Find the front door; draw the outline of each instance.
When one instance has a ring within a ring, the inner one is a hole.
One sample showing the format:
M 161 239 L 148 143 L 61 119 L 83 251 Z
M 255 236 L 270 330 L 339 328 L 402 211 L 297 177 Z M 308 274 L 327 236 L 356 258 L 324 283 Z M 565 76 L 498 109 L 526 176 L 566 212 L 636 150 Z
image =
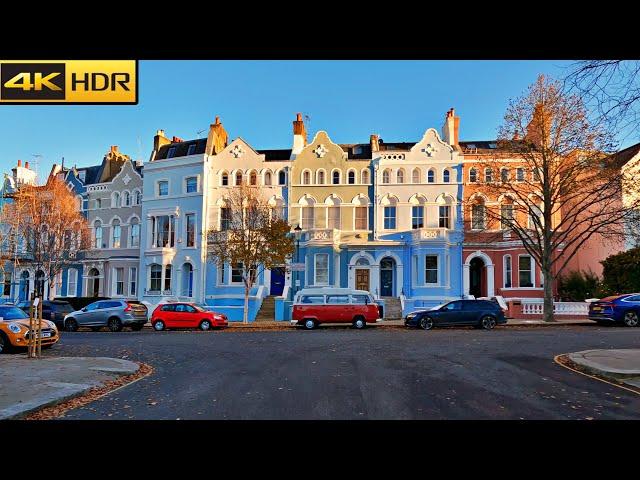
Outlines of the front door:
M 270 294 L 279 296 L 282 295 L 284 286 L 285 278 L 284 268 L 278 267 L 271 270 L 271 277 Z
M 393 276 L 395 263 L 394 263 L 393 259 L 385 258 L 380 263 L 380 295 L 384 297 L 387 296 L 393 296 Z
M 356 289 L 359 290 L 369 291 L 369 269 L 356 269 Z
M 485 265 L 484 261 L 480 258 L 475 258 L 471 259 L 469 273 L 470 277 L 469 288 L 469 294 L 477 298 L 481 297 L 485 295 L 484 276 L 485 269 Z

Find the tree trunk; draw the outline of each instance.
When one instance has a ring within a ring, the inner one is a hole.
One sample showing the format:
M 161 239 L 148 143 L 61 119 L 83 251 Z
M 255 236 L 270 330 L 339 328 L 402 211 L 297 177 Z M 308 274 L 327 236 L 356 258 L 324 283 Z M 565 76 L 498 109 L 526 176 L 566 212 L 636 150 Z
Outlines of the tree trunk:
M 552 283 L 552 277 L 551 273 L 548 268 L 542 270 L 544 277 L 544 314 L 543 318 L 545 322 L 555 322 L 554 313 L 554 303 Z
M 249 296 L 250 290 L 249 286 L 247 282 L 245 282 L 245 288 L 244 305 L 243 318 L 243 322 L 244 324 L 248 324 L 248 320 L 249 300 Z

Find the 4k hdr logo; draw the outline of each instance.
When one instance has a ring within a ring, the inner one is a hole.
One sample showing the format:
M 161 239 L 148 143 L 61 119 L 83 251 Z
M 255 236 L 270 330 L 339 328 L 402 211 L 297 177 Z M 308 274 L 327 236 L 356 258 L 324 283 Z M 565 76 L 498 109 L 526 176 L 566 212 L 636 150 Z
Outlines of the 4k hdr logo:
M 0 104 L 138 104 L 137 61 L 131 60 L 12 61 L 0 61 Z

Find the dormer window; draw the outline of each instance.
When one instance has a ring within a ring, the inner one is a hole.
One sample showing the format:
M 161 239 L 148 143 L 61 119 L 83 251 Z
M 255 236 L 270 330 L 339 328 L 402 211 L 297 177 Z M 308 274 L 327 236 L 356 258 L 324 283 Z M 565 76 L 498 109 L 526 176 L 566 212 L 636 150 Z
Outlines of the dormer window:
M 168 151 L 166 159 L 167 158 L 171 158 L 175 155 L 176 147 L 170 147 Z
M 187 153 L 187 155 L 191 155 L 195 153 L 196 143 L 189 145 Z

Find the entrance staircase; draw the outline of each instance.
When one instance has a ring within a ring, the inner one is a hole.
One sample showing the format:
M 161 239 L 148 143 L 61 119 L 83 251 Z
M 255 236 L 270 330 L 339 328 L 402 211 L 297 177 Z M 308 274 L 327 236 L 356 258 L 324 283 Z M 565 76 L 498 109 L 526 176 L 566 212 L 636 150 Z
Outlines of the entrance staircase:
M 263 299 L 260 310 L 258 312 L 255 319 L 255 322 L 273 322 L 275 319 L 275 296 L 268 296 Z
M 402 311 L 401 302 L 399 298 L 395 297 L 381 297 L 382 300 L 384 300 L 384 320 L 402 320 Z

